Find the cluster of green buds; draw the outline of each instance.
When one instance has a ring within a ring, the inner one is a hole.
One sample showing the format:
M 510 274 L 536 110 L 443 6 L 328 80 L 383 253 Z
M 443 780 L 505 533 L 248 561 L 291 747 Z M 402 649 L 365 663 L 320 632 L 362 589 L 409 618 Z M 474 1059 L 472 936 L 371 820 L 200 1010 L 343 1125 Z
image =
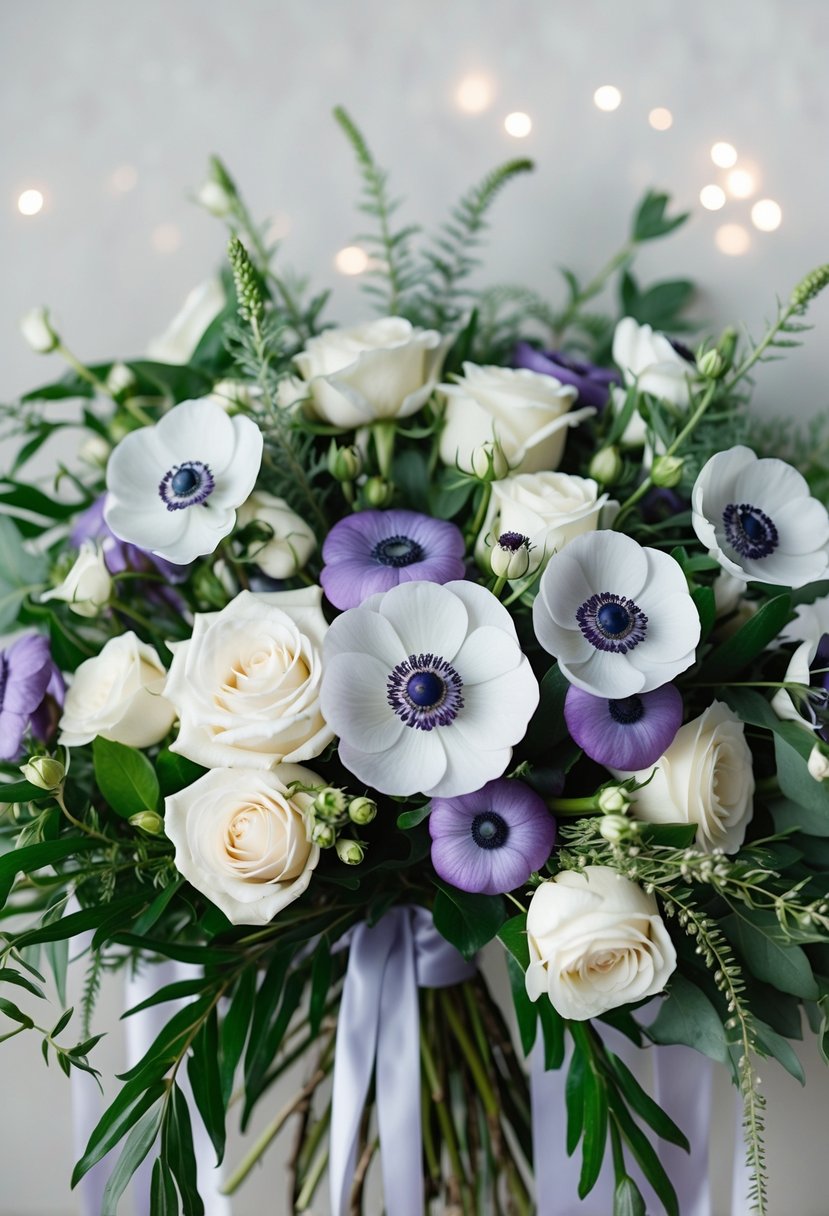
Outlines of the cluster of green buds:
M 362 473 L 363 463 L 361 452 L 356 445 L 340 446 L 332 439 L 328 452 L 327 461 L 328 471 L 333 478 L 341 483 L 352 482 Z
M 238 303 L 239 315 L 255 327 L 262 321 L 265 309 L 264 301 L 258 277 L 249 255 L 241 241 L 235 236 L 228 242 L 228 257 L 232 270 Z
M 377 813 L 376 803 L 366 796 L 350 797 L 343 789 L 335 787 L 325 787 L 317 790 L 311 809 L 313 820 L 311 839 L 321 848 L 335 848 L 339 859 L 346 864 L 355 865 L 361 863 L 365 855 L 366 844 L 352 837 L 339 835 L 348 825 L 365 826 L 373 820 Z
M 729 328 L 724 331 L 719 340 L 716 347 L 710 349 L 700 348 L 696 355 L 696 365 L 699 375 L 703 378 L 709 380 L 717 380 L 722 378 L 730 369 L 733 363 L 739 334 L 733 329 Z

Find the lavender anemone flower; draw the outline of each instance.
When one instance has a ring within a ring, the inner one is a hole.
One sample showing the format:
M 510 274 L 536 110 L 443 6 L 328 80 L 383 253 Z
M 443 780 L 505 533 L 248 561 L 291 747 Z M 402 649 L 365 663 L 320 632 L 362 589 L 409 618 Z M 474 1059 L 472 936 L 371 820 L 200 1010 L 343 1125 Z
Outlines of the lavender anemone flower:
M 345 610 L 356 607 L 373 594 L 385 592 L 402 583 L 424 581 L 442 584 L 465 577 L 464 537 L 454 524 L 408 510 L 364 510 L 347 516 L 332 527 L 323 545 L 322 554 L 325 563 L 320 578 L 326 596 L 337 608 Z
M 571 736 L 591 759 L 609 768 L 627 771 L 646 769 L 660 758 L 672 742 L 682 723 L 683 703 L 678 688 L 669 683 L 648 692 L 619 699 L 610 699 L 594 696 L 574 686 L 569 688 L 565 698 L 564 715 Z
M 431 859 L 437 874 L 446 882 L 463 891 L 490 894 L 506 893 L 522 885 L 547 861 L 555 839 L 556 825 L 542 798 L 521 781 L 500 778 L 489 782 L 476 792 L 452 798 L 436 798 L 432 800 L 429 824 L 432 840 Z
M 62 676 L 52 660 L 48 641 L 43 635 L 27 635 L 19 639 L 0 653 L 0 760 L 10 762 L 19 758 L 22 752 L 24 735 L 30 728 L 37 737 L 45 741 L 52 728 L 54 716 L 50 700 L 62 704 L 65 690 Z
M 518 342 L 515 348 L 512 361 L 514 366 L 549 375 L 562 383 L 577 387 L 579 403 L 584 406 L 591 406 L 600 411 L 607 405 L 610 386 L 622 383 L 618 372 L 574 359 L 559 351 L 539 351 L 526 342 Z
M 133 544 L 117 538 L 105 522 L 104 509 L 106 498 L 104 493 L 93 504 L 78 516 L 70 533 L 69 539 L 72 546 L 79 549 L 84 541 L 95 541 L 100 544 L 106 567 L 112 575 L 127 571 L 159 574 L 172 584 L 183 582 L 188 577 L 189 567 L 173 563 Z

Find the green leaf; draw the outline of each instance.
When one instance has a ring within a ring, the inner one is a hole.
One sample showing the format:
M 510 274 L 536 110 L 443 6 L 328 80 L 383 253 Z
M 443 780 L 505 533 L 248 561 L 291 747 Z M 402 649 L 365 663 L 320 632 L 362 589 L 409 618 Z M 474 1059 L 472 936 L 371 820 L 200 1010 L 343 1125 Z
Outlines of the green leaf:
M 645 1202 L 635 1182 L 629 1177 L 625 1176 L 618 1181 L 614 1195 L 614 1201 L 613 1216 L 647 1216 Z
M 544 1064 L 545 1070 L 556 1070 L 562 1066 L 565 1052 L 565 1022 L 550 1003 L 542 997 L 536 1005 L 541 1026 L 544 1046 Z
M 122 1080 L 128 1081 L 151 1078 L 155 1079 L 166 1072 L 167 1068 L 175 1062 L 215 999 L 208 993 L 177 1011 L 159 1032 L 153 1042 L 140 1060 L 126 1072 L 119 1075 Z
M 621 1091 L 630 1108 L 636 1112 L 661 1138 L 686 1150 L 690 1148 L 687 1138 L 677 1125 L 647 1093 L 621 1059 L 608 1050 L 606 1056 Z
M 0 797 L 4 803 L 21 803 L 51 799 L 53 796 L 52 792 L 33 785 L 26 781 L 9 782 L 0 782 Z
M 676 317 L 690 304 L 695 289 L 692 281 L 682 279 L 659 282 L 642 291 L 635 282 L 630 274 L 625 273 L 621 287 L 624 307 L 624 314 L 633 317 L 640 324 L 648 324 L 657 330 L 676 329 Z
M 611 1089 L 608 1093 L 609 1105 L 624 1139 L 630 1148 L 637 1162 L 662 1203 L 668 1216 L 680 1216 L 677 1198 L 671 1182 L 650 1142 L 631 1117 L 624 1103 L 616 1092 Z
M 34 1025 L 32 1018 L 19 1009 L 19 1007 L 12 1002 L 4 998 L 0 997 L 0 1012 L 6 1015 L 7 1017 L 28 1029 L 32 1029 Z
M 696 838 L 697 826 L 693 824 L 679 823 L 648 823 L 644 821 L 638 824 L 639 834 L 644 842 L 650 845 L 679 849 L 691 846 Z
M 15 939 L 15 945 L 20 948 L 46 942 L 63 941 L 91 929 L 96 929 L 105 924 L 116 924 L 121 920 L 127 923 L 131 921 L 135 910 L 143 904 L 145 897 L 142 893 L 135 893 L 109 903 L 97 905 L 83 909 L 50 923 L 43 924 L 38 928 L 24 932 Z
M 184 757 L 172 752 L 168 749 L 164 749 L 158 755 L 155 762 L 155 768 L 163 798 L 175 793 L 193 784 L 208 770 Z
M 526 991 L 525 973 L 519 962 L 510 954 L 506 954 L 507 969 L 522 1049 L 525 1056 L 529 1055 L 535 1042 L 537 1033 L 538 1013 L 536 1006 L 529 998 Z
M 48 565 L 45 555 L 28 553 L 23 546 L 23 537 L 7 515 L 0 515 L 0 631 L 7 630 L 16 620 L 22 603 L 30 589 L 45 583 L 47 575 Z
M 296 1011 L 305 988 L 307 973 L 303 970 L 290 971 L 285 981 L 277 1016 L 270 1018 L 261 1039 L 257 1041 L 253 1030 L 245 1064 L 245 1098 L 241 1129 L 245 1129 L 255 1104 L 267 1085 L 267 1073 L 277 1054 L 292 1017 Z
M 311 974 L 311 985 L 308 1020 L 310 1033 L 315 1039 L 319 1033 L 325 1011 L 332 974 L 332 959 L 329 941 L 324 935 L 320 940 L 314 955 Z
M 26 977 L 9 967 L 0 967 L 0 983 L 7 983 L 21 987 L 32 994 L 42 999 L 46 999 L 45 994 L 41 987 Z
M 568 1156 L 572 1156 L 581 1138 L 584 1127 L 585 1099 L 584 1094 L 586 1074 L 589 1070 L 588 1062 L 580 1044 L 574 1041 L 574 1048 L 565 1085 L 565 1101 L 567 1117 L 566 1149 Z
M 179 1086 L 174 1081 L 170 1094 L 162 1135 L 162 1154 L 169 1165 L 181 1195 L 183 1210 L 190 1216 L 204 1216 L 204 1204 L 198 1192 L 197 1167 L 194 1149 L 190 1116 L 186 1100 Z
M 704 662 L 699 673 L 699 680 L 726 683 L 733 679 L 775 639 L 791 616 L 791 596 L 787 593 L 775 596 L 764 603 L 753 616 L 748 619 L 737 632 L 714 649 Z
M 820 994 L 807 956 L 802 947 L 795 945 L 782 945 L 764 932 L 762 928 L 741 916 L 733 915 L 723 919 L 722 927 L 752 974 L 784 992 L 809 1000 L 817 1000 Z
M 28 874 L 81 852 L 85 852 L 97 846 L 96 842 L 83 838 L 63 837 L 59 839 L 26 846 L 0 855 L 0 906 L 5 904 L 17 874 L 22 873 Z
M 139 1085 L 127 1085 L 123 1087 L 111 1105 L 107 1108 L 92 1132 L 83 1156 L 74 1167 L 71 1183 L 73 1189 L 86 1173 L 114 1147 L 149 1109 L 164 1095 L 165 1087 L 162 1082 L 157 1082 L 146 1088 Z
M 493 896 L 463 892 L 439 879 L 434 879 L 435 884 L 438 889 L 433 908 L 433 915 L 436 928 L 468 961 L 484 946 L 496 936 L 505 919 L 504 899 L 499 895 Z
M 636 243 L 656 239 L 673 231 L 687 220 L 689 212 L 670 217 L 666 214 L 670 198 L 668 194 L 650 190 L 645 194 L 634 215 L 632 238 Z
M 803 1067 L 795 1051 L 789 1042 L 765 1023 L 755 1019 L 758 1041 L 763 1053 L 776 1059 L 801 1085 L 805 1085 L 806 1079 Z
M 677 971 L 671 979 L 666 996 L 656 1018 L 646 1030 L 648 1036 L 657 1044 L 685 1044 L 719 1062 L 728 1062 L 728 1052 L 725 1031 L 718 1013 L 708 998 L 699 988 Z
M 158 1157 L 154 1164 L 151 1178 L 150 1201 L 150 1216 L 179 1216 L 179 1206 L 178 1195 L 172 1173 L 164 1158 Z
M 407 811 L 401 813 L 397 819 L 397 827 L 402 830 L 407 830 L 416 827 L 427 818 L 431 810 L 431 803 L 427 802 L 423 806 Z
M 158 1135 L 165 1103 L 160 1098 L 146 1112 L 130 1132 L 116 1166 L 106 1185 L 102 1201 L 102 1209 L 101 1216 L 116 1216 L 119 1201 L 134 1174 L 149 1152 Z
M 135 921 L 133 928 L 136 935 L 142 936 L 149 932 L 156 924 L 170 903 L 184 883 L 183 877 L 179 876 L 171 882 L 158 893 L 147 908 Z
M 217 1168 L 221 1163 L 224 1156 L 226 1135 L 225 1118 L 225 1106 L 220 1075 L 218 1022 L 215 1008 L 192 1043 L 192 1053 L 187 1062 L 188 1075 L 196 1105 L 217 1156 Z
M 529 966 L 530 960 L 526 926 L 527 918 L 527 913 L 521 913 L 504 922 L 498 931 L 498 938 L 520 965 L 524 973 Z
M 471 478 L 461 478 L 456 469 L 442 468 L 430 482 L 429 489 L 429 514 L 441 519 L 452 519 L 465 506 L 477 483 Z
M 155 992 L 138 1004 L 125 1011 L 121 1016 L 122 1020 L 141 1012 L 148 1008 L 174 1000 L 179 1000 L 203 992 L 210 984 L 210 980 L 203 976 L 173 982 L 163 987 Z
M 552 748 L 569 738 L 566 722 L 564 716 L 564 703 L 570 684 L 556 663 L 544 674 L 539 687 L 539 705 L 532 718 L 522 746 L 528 755 L 542 755 L 547 756 Z
M 113 811 L 124 819 L 145 809 L 156 809 L 160 794 L 159 782 L 154 769 L 148 758 L 136 749 L 97 736 L 93 742 L 93 758 L 96 782 L 102 794 Z
M 220 1070 L 223 1100 L 226 1107 L 232 1092 L 235 1074 L 244 1049 L 253 1010 L 256 993 L 256 972 L 252 966 L 242 972 L 221 1027 L 220 1034 Z
M 700 619 L 701 631 L 701 641 L 705 641 L 710 634 L 716 622 L 716 604 L 713 589 L 707 586 L 697 586 L 691 593 Z
M 775 755 L 778 779 L 782 792 L 803 810 L 788 821 L 805 833 L 821 836 L 829 836 L 829 792 L 824 783 L 815 781 L 808 772 L 808 754 L 814 742 L 811 732 L 801 731 L 795 723 L 785 723 L 791 730 L 786 737 L 781 730 L 775 733 Z
M 583 1200 L 592 1189 L 598 1179 L 604 1157 L 607 1136 L 608 1120 L 608 1109 L 605 1085 L 592 1069 L 588 1068 L 585 1072 L 582 1092 L 584 1104 L 584 1132 L 582 1146 L 582 1165 L 578 1187 L 579 1198 Z

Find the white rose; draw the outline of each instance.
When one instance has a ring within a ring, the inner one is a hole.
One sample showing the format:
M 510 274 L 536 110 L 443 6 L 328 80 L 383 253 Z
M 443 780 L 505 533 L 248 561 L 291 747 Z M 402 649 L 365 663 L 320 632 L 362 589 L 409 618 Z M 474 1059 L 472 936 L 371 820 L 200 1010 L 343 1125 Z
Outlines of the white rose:
M 20 321 L 20 329 L 24 338 L 32 350 L 38 353 L 49 353 L 57 348 L 59 340 L 50 322 L 48 310 L 43 307 L 34 307 L 24 314 Z
M 635 384 L 639 391 L 665 400 L 681 408 L 687 408 L 690 401 L 689 380 L 696 375 L 695 367 L 680 355 L 665 335 L 654 331 L 650 325 L 640 325 L 633 318 L 625 317 L 617 324 L 613 341 L 613 359 L 622 372 L 626 387 Z M 624 432 L 623 441 L 628 446 L 640 446 L 646 441 L 646 424 L 636 410 Z M 625 397 L 625 391 L 617 388 L 613 391 L 613 399 L 617 409 L 621 408 Z
M 160 742 L 172 727 L 175 716 L 174 708 L 162 695 L 166 672 L 153 647 L 140 641 L 132 631 L 108 640 L 98 655 L 83 662 L 78 668 L 67 692 L 60 722 L 60 743 L 66 747 L 82 746 L 98 736 L 133 747 L 144 748 Z
M 801 725 L 818 727 L 820 723 L 805 696 L 805 690 L 816 684 L 821 690 L 824 680 L 823 673 L 826 667 L 824 656 L 827 648 L 823 641 L 824 637 L 829 634 L 829 596 L 820 597 L 810 604 L 799 605 L 796 609 L 794 618 L 781 631 L 778 641 L 782 643 L 799 642 L 792 655 L 784 677 L 784 683 L 788 685 L 800 685 L 804 690 L 803 694 L 785 687 L 778 689 L 770 704 L 779 718 L 796 722 Z M 818 669 L 819 674 L 812 675 L 812 666 Z
M 285 764 L 268 773 L 216 768 L 165 801 L 165 832 L 175 846 L 175 864 L 180 873 L 224 913 L 233 924 L 268 924 L 283 907 L 297 899 L 306 889 L 319 859 L 319 847 L 311 842 L 310 794 L 289 793 L 287 787 L 295 780 L 307 785 L 325 784 L 320 777 L 301 766 Z
M 533 1002 L 545 993 L 560 1016 L 581 1022 L 615 1008 L 648 998 L 662 991 L 676 966 L 676 951 L 660 916 L 655 898 L 609 867 L 588 866 L 582 871 L 563 871 L 552 880 L 542 883 L 534 892 L 528 909 L 527 926 L 530 964 L 526 974 L 526 991 Z
M 293 576 L 303 569 L 316 545 L 316 539 L 312 529 L 288 505 L 285 500 L 262 491 L 254 491 L 237 511 L 237 529 L 243 528 L 255 520 L 271 529 L 272 535 L 268 538 L 252 542 L 247 551 L 248 558 L 256 563 L 265 574 L 274 579 L 285 579 Z
M 148 358 L 170 364 L 186 364 L 194 352 L 206 330 L 223 309 L 226 302 L 224 289 L 219 278 L 212 278 L 195 287 L 188 295 L 182 307 L 163 334 L 149 342 L 146 353 Z
M 268 769 L 284 761 L 297 762 L 319 755 L 335 736 L 321 715 L 319 700 L 322 642 L 328 627 L 321 609 L 321 588 L 311 587 L 293 591 L 256 594 L 244 591 L 219 613 L 196 614 L 191 640 L 169 644 L 174 656 L 165 691 L 180 717 L 180 732 L 171 749 L 206 767 L 240 767 Z
M 535 570 L 576 536 L 598 528 L 601 510 L 608 502 L 608 495 L 600 492 L 598 484 L 593 480 L 556 472 L 542 472 L 511 476 L 492 483 L 492 494 L 485 520 L 476 544 L 476 558 L 484 568 L 490 561 L 489 553 L 501 534 L 511 532 L 527 536 L 531 543 L 529 571 Z
M 56 600 L 65 601 L 73 612 L 81 616 L 91 618 L 97 616 L 109 600 L 112 592 L 112 579 L 105 563 L 102 553 L 93 542 L 87 541 L 82 544 L 74 564 L 60 585 L 41 596 L 41 601 Z
M 514 472 L 528 472 L 556 469 L 562 459 L 567 430 L 596 412 L 593 406 L 571 411 L 578 394 L 575 386 L 563 385 L 551 376 L 527 370 L 475 365 L 465 362 L 462 376 L 456 383 L 439 385 L 439 390 L 446 400 L 445 422 L 440 439 L 440 457 L 446 465 L 473 472 L 473 455 L 482 443 L 497 441 Z
M 723 702 L 714 701 L 702 715 L 680 728 L 671 744 L 658 762 L 652 779 L 642 788 L 631 793 L 632 812 L 636 818 L 656 823 L 684 822 L 697 824 L 696 845 L 708 853 L 716 847 L 732 854 L 740 848 L 753 813 L 754 779 L 751 752 L 745 740 L 744 725 Z M 652 769 L 632 773 L 611 770 L 619 777 L 633 776 L 639 781 L 649 781 Z
M 416 328 L 401 317 L 388 317 L 355 327 L 328 330 L 309 340 L 306 347 L 294 360 L 308 387 L 312 408 L 320 418 L 336 427 L 352 429 L 380 420 L 410 416 L 424 405 L 435 388 L 451 338 L 444 338 L 436 331 Z

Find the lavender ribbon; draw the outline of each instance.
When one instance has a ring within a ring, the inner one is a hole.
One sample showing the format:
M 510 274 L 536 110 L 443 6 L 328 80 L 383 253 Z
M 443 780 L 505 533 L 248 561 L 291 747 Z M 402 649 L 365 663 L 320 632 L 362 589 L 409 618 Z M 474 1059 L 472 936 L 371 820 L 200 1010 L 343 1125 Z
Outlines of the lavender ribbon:
M 333 1086 L 330 1144 L 330 1187 L 332 1216 L 346 1214 L 355 1169 L 359 1127 L 372 1074 L 376 1067 L 377 1114 L 386 1211 L 398 1216 L 422 1216 L 424 1208 L 421 1119 L 418 988 L 441 988 L 469 979 L 476 971 L 437 931 L 430 913 L 418 907 L 395 907 L 373 927 L 360 923 L 350 936 L 349 959 L 338 1021 Z

